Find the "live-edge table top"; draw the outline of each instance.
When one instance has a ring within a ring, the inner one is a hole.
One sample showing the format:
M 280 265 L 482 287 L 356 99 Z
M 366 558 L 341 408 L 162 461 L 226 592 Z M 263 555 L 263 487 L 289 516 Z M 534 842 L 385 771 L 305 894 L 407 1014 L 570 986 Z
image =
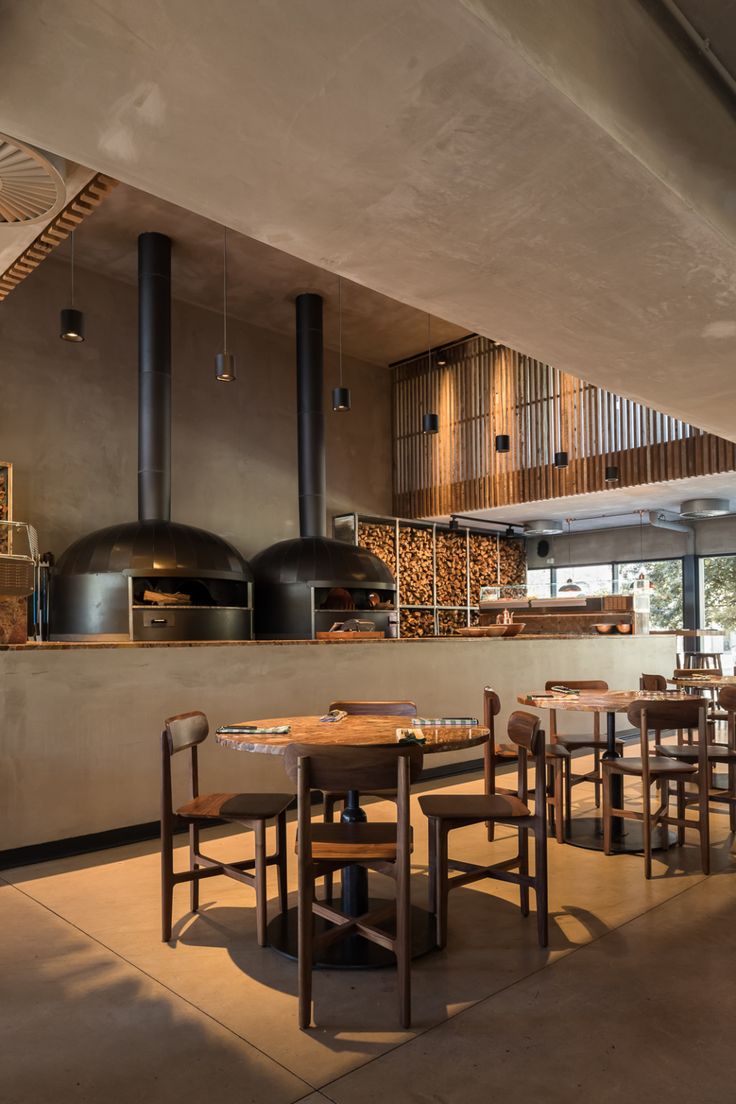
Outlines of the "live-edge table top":
M 410 728 L 419 736 L 425 737 L 426 742 L 420 745 L 425 754 L 454 751 L 483 744 L 488 740 L 489 730 L 482 726 L 411 726 L 411 718 L 397 716 L 349 715 L 338 722 L 323 722 L 316 716 L 297 716 L 237 722 L 242 725 L 269 728 L 290 725 L 290 733 L 283 735 L 272 735 L 252 733 L 217 733 L 216 740 L 220 745 L 242 751 L 276 754 L 284 754 L 288 746 L 295 743 L 313 744 L 319 746 L 374 746 L 396 743 L 396 728 Z

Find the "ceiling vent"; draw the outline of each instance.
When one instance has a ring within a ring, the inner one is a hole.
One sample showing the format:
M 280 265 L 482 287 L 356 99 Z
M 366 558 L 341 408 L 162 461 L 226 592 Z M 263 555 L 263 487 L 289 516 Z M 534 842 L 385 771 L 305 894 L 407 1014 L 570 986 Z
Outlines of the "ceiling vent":
M 538 519 L 525 523 L 523 532 L 525 536 L 531 537 L 540 536 L 553 536 L 560 535 L 564 530 L 562 522 L 551 519 Z
M 731 513 L 731 505 L 729 499 L 714 498 L 700 498 L 684 501 L 680 507 L 679 516 L 684 519 L 697 520 L 724 516 Z
M 62 172 L 63 160 L 0 133 L 0 224 L 31 224 L 53 217 L 66 200 L 66 188 Z

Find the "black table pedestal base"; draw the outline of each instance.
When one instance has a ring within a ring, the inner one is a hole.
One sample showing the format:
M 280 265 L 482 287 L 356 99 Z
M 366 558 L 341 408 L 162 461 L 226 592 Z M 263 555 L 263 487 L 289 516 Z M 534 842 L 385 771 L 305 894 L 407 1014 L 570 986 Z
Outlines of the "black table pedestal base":
M 315 962 L 315 968 L 346 969 L 371 969 L 395 967 L 396 959 L 390 951 L 356 934 L 337 941 L 325 949 L 319 960 Z M 297 908 L 293 907 L 273 918 L 268 927 L 269 946 L 291 959 L 297 959 Z M 434 916 L 422 908 L 412 906 L 412 958 L 421 957 L 436 948 Z M 315 936 L 335 927 L 318 917 L 314 917 Z M 394 920 L 390 918 L 376 926 L 391 933 Z M 371 897 L 369 908 L 379 907 L 386 902 Z
M 564 834 L 565 842 L 571 845 L 591 850 L 603 851 L 603 831 L 602 818 L 598 816 L 583 816 L 574 818 L 566 824 Z M 624 821 L 623 834 L 613 838 L 612 845 L 612 853 L 643 853 L 643 825 L 635 821 Z M 676 843 L 676 832 L 659 827 L 652 831 L 652 850 L 664 850 Z

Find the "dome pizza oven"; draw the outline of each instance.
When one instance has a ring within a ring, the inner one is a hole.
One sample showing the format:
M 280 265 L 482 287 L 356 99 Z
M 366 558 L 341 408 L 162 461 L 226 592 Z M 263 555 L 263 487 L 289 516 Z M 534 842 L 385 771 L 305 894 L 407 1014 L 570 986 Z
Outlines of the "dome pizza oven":
M 139 236 L 139 404 L 138 489 L 139 519 L 93 532 L 72 544 L 59 559 L 52 575 L 50 601 L 50 637 L 55 640 L 236 640 L 252 637 L 252 570 L 237 550 L 216 534 L 170 521 L 171 347 L 171 240 L 162 234 L 148 233 Z
M 335 622 L 355 617 L 373 623 L 376 629 L 385 632 L 395 599 L 395 581 L 389 568 L 367 549 L 326 537 L 325 462 L 323 396 L 323 344 L 322 299 L 318 294 L 302 294 L 296 299 L 299 508 L 300 537 L 282 541 L 259 553 L 252 561 L 255 583 L 255 634 L 262 639 L 313 639 L 318 631 L 328 631 Z

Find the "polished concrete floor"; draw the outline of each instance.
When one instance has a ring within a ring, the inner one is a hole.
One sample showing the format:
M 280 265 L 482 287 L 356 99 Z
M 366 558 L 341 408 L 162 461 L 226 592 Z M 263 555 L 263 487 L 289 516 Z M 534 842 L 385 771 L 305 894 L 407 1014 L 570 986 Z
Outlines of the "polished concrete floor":
M 538 948 L 534 918 L 520 918 L 514 888 L 497 883 L 458 890 L 450 898 L 450 945 L 413 964 L 413 1030 L 398 1030 L 394 972 L 317 972 L 314 985 L 316 1027 L 304 1034 L 296 1024 L 296 968 L 293 962 L 256 945 L 253 893 L 247 888 L 220 877 L 203 883 L 201 913 L 189 915 L 187 887 L 176 889 L 174 939 L 160 943 L 158 857 L 155 844 L 144 844 L 5 872 L 0 883 L 0 1027 L 3 1053 L 0 1098 L 7 1104 L 163 1104 L 200 1099 L 277 1104 L 289 1102 L 479 1104 L 505 1092 L 550 1102 L 667 1099 L 668 1104 L 706 1104 L 731 1100 L 736 1067 L 731 1037 L 736 1016 L 736 847 L 724 811 L 712 814 L 714 874 L 703 878 L 695 845 L 657 855 L 653 880 L 646 883 L 640 856 L 606 856 L 550 842 L 551 936 L 548 950 Z M 472 861 L 511 853 L 512 833 L 488 845 L 480 828 L 467 828 L 454 836 L 454 853 Z M 415 811 L 414 887 L 417 903 L 426 895 L 426 829 L 418 807 Z M 209 851 L 238 858 L 252 845 L 248 837 L 219 830 Z M 440 787 L 444 790 L 481 788 L 476 778 Z M 391 806 L 374 803 L 370 818 L 390 818 Z M 590 795 L 589 786 L 575 788 L 578 812 Z

